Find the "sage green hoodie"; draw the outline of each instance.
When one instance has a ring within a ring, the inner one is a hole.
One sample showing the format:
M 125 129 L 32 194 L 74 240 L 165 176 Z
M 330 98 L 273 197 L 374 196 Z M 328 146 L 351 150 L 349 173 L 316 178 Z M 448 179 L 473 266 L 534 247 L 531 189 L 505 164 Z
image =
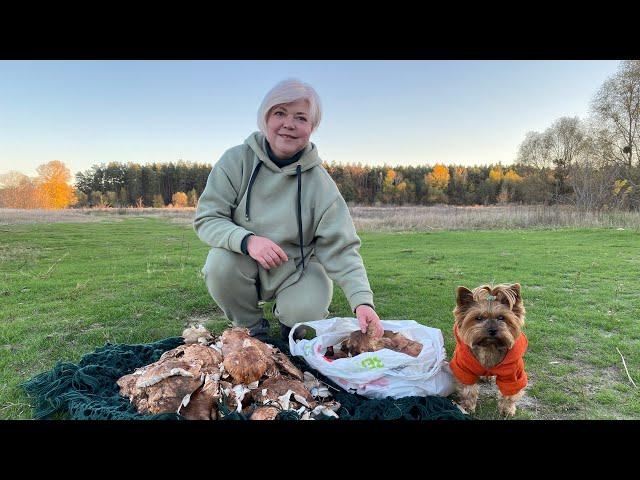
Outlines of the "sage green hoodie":
M 334 181 L 323 167 L 315 145 L 310 142 L 297 162 L 281 169 L 271 161 L 266 151 L 266 138 L 261 132 L 254 132 L 243 143 L 226 151 L 212 169 L 205 188 L 199 199 L 193 226 L 199 238 L 212 247 L 224 248 L 240 254 L 242 239 L 250 233 L 268 238 L 280 246 L 287 253 L 288 261 L 268 271 L 258 264 L 259 278 L 264 290 L 275 291 L 296 283 L 308 261 L 319 261 L 331 279 L 341 287 L 353 311 L 360 304 L 373 305 L 373 296 L 359 250 L 361 242 L 356 232 L 347 206 Z

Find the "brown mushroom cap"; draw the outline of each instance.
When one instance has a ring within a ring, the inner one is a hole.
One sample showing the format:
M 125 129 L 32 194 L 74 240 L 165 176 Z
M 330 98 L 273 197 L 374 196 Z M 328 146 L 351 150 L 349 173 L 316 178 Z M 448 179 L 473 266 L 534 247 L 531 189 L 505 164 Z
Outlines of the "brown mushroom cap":
M 385 348 L 417 357 L 422 349 L 422 344 L 409 339 L 397 332 L 385 331 L 383 337 L 376 339 L 371 336 L 372 330 L 368 329 L 367 333 L 363 333 L 359 330 L 351 333 L 349 337 L 344 343 L 342 347 L 343 351 L 354 356 L 364 352 L 371 352 L 380 350 Z
M 189 362 L 178 359 L 170 359 L 162 360 L 150 365 L 148 369 L 141 375 L 139 375 L 136 384 L 136 388 L 147 388 L 169 377 L 177 376 L 200 379 L 202 362 L 195 360 Z
M 280 376 L 270 378 L 261 383 L 257 389 L 253 391 L 253 395 L 256 402 L 263 403 L 268 400 L 277 401 L 279 397 L 285 394 L 290 390 L 304 399 L 312 409 L 317 405 L 317 402 L 306 388 L 303 382 L 296 379 Z
M 146 395 L 145 396 L 133 401 L 134 404 L 138 413 L 145 414 L 149 414 L 150 412 L 149 413 L 148 401 Z
M 205 379 L 204 385 L 192 394 L 189 402 L 186 407 L 181 408 L 179 413 L 189 420 L 215 420 L 217 417 L 217 404 L 220 397 L 220 386 L 219 381 L 215 380 L 214 375 L 208 375 Z
M 274 420 L 280 411 L 278 408 L 270 406 L 262 406 L 255 409 L 251 415 L 249 420 Z
M 207 344 L 214 342 L 215 338 L 204 326 L 201 325 L 189 327 L 183 330 L 182 335 L 186 344 L 202 343 Z
M 357 355 L 364 352 L 372 352 L 378 350 L 378 342 L 367 334 L 360 331 L 361 330 L 356 330 L 350 334 L 350 335 L 343 345 L 343 349 L 353 356 Z
M 223 364 L 225 369 L 237 383 L 248 384 L 260 379 L 267 369 L 269 365 L 267 360 L 259 349 L 253 346 L 248 346 L 240 350 L 235 350 L 225 355 Z
M 413 341 L 405 347 L 402 348 L 397 351 L 401 352 L 414 357 L 418 357 L 420 354 L 422 350 L 423 345 L 422 344 L 418 342 Z
M 192 393 L 199 388 L 202 383 L 200 377 L 196 378 L 181 376 L 171 376 L 145 389 L 148 396 L 147 401 L 148 409 L 150 413 L 154 414 L 172 412 L 177 412 L 185 396 Z
M 281 371 L 285 374 L 291 375 L 295 378 L 302 381 L 304 379 L 303 372 L 298 369 L 291 361 L 286 355 L 279 351 L 277 351 L 270 356 L 275 362 Z
M 335 354 L 331 357 L 327 357 L 335 360 L 343 358 L 348 358 L 349 356 L 348 352 L 342 349 L 334 353 Z
M 241 350 L 243 344 L 246 339 L 250 339 L 249 330 L 245 328 L 234 327 L 224 331 L 221 336 L 223 356 L 225 357 L 229 354 L 234 351 Z
M 207 374 L 219 371 L 219 365 L 223 360 L 222 354 L 217 350 L 209 346 L 198 344 L 188 344 L 186 345 L 181 345 L 164 353 L 160 358 L 158 362 L 164 361 L 170 359 L 178 359 L 187 362 L 199 362 L 202 364 L 201 369 L 203 373 Z
M 117 380 L 117 384 L 120 388 L 120 395 L 131 398 L 132 397 L 139 394 L 140 390 L 136 387 L 136 383 L 140 375 L 130 374 L 124 376 Z
M 116 381 L 117 385 L 120 387 L 120 395 L 128 397 L 129 401 L 135 405 L 138 412 L 141 413 L 148 413 L 147 402 L 147 395 L 144 389 L 137 386 L 137 382 L 144 373 L 155 364 L 151 364 L 137 369 L 131 374 L 125 375 Z
M 392 345 L 387 348 L 416 357 L 419 356 L 423 346 L 421 343 L 411 340 L 399 333 L 385 332 L 384 337 L 388 338 Z

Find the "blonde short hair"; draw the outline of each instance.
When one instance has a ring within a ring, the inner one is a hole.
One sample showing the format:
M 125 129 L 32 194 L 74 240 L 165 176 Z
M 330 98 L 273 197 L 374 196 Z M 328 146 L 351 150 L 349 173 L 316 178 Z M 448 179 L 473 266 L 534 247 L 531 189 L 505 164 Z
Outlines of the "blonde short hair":
M 263 134 L 267 136 L 267 116 L 269 112 L 274 106 L 282 104 L 289 103 L 302 99 L 308 100 L 310 109 L 310 121 L 314 132 L 320 123 L 322 113 L 322 109 L 320 99 L 317 93 L 311 85 L 302 82 L 296 79 L 286 79 L 275 85 L 265 96 L 258 110 L 257 123 L 258 127 Z

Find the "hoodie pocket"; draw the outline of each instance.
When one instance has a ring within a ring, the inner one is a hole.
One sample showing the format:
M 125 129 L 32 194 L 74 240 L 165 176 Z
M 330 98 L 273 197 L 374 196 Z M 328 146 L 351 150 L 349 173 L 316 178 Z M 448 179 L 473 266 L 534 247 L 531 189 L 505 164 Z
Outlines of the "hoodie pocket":
M 294 259 L 289 256 L 289 260 L 277 267 L 267 270 L 260 266 L 260 277 L 265 291 L 270 292 L 276 292 L 294 283 L 297 281 L 296 266 Z

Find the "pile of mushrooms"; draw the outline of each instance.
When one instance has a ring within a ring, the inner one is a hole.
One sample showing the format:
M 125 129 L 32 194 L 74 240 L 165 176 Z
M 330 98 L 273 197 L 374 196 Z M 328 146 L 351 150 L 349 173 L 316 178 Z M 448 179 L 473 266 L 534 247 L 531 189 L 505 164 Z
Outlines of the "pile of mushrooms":
M 340 348 L 337 349 L 333 346 L 328 347 L 324 357 L 332 360 L 350 357 L 358 355 L 364 352 L 374 352 L 386 348 L 391 350 L 409 355 L 413 357 L 418 357 L 422 349 L 422 344 L 416 341 L 410 340 L 401 334 L 386 330 L 381 338 L 374 338 L 374 332 L 373 328 L 367 328 L 366 334 L 359 330 L 352 332 L 349 337 L 340 342 Z
M 248 329 L 235 327 L 224 331 L 220 336 L 213 335 L 202 326 L 186 328 L 183 334 L 186 343 L 164 353 L 157 362 L 137 369 L 132 373 L 122 377 L 117 381 L 121 395 L 129 398 L 139 413 L 150 414 L 176 412 L 190 420 L 215 420 L 223 417 L 225 412 L 239 412 L 252 420 L 274 420 L 282 410 L 295 410 L 302 420 L 312 420 L 321 415 L 336 417 L 341 404 L 332 399 L 327 386 L 308 372 L 302 372 L 278 349 L 250 336 Z

